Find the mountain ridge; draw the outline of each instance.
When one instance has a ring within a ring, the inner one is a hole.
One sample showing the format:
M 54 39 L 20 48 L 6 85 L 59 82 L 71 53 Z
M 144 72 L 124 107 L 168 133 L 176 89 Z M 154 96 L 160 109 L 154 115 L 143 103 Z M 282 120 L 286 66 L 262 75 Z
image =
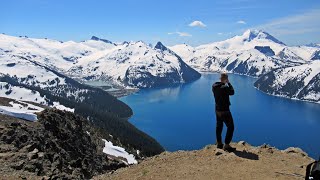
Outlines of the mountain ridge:
M 258 77 L 274 69 L 291 66 L 300 65 L 312 60 L 312 56 L 317 50 L 317 48 L 305 47 L 293 47 L 287 46 L 282 42 L 272 36 L 268 33 L 260 30 L 247 30 L 241 35 L 232 37 L 232 38 L 222 41 L 215 42 L 194 47 L 184 44 L 169 47 L 186 61 L 185 62 L 199 71 L 220 72 L 222 71 Z M 268 49 L 269 53 L 265 53 L 255 47 L 264 47 L 264 50 Z
M 116 44 L 110 41 L 93 36 L 91 40 L 89 40 L 77 43 L 73 41 L 61 42 L 53 40 L 43 39 L 21 38 L 4 35 L 0 35 L 0 48 L 2 56 L 18 55 L 32 60 L 49 67 L 69 76 L 76 78 L 81 81 L 105 81 L 115 86 L 119 86 L 123 88 L 144 88 L 189 82 L 200 77 L 200 73 L 190 70 L 189 66 L 180 67 L 183 60 L 174 53 L 168 49 L 159 49 L 151 47 L 147 44 L 141 41 Z M 190 73 L 188 77 L 196 77 L 194 78 L 184 79 L 182 74 Z

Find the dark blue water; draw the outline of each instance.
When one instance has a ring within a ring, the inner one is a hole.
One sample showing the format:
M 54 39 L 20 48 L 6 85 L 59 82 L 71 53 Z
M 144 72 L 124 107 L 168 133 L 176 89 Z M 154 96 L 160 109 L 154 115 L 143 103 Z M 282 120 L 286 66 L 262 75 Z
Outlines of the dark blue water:
M 126 103 L 134 110 L 134 116 L 129 120 L 135 126 L 153 137 L 168 151 L 185 150 L 193 150 L 200 149 L 209 144 L 215 144 L 215 125 L 214 102 L 211 89 L 212 83 L 218 80 L 219 74 L 205 74 L 198 80 L 192 83 L 174 87 L 158 89 L 152 89 L 142 90 L 135 94 L 120 99 Z M 255 89 L 253 85 L 255 79 L 250 77 L 235 75 L 230 75 L 230 79 L 235 89 L 236 94 L 231 97 L 231 111 L 234 117 L 235 125 L 234 141 L 244 140 L 253 145 L 259 145 L 266 143 L 276 147 L 282 149 L 292 146 L 301 148 L 311 156 L 317 159 L 320 154 L 320 104 L 309 103 L 271 96 L 263 93 Z

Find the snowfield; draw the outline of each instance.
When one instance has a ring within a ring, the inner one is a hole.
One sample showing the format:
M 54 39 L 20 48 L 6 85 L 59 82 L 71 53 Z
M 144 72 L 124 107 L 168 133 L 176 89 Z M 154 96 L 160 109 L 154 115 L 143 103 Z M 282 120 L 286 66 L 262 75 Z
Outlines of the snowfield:
M 29 85 L 34 86 L 39 86 L 40 88 L 49 87 L 60 85 L 65 85 L 65 79 L 58 76 L 44 67 L 40 66 L 37 64 L 18 56 L 13 55 L 1 54 L 0 55 L 0 74 L 12 76 L 15 78 L 19 79 L 19 82 Z
M 46 98 L 41 96 L 39 92 L 35 91 L 22 87 L 18 86 L 14 86 L 6 82 L 0 82 L 0 96 L 3 97 L 19 100 L 35 102 L 41 104 L 46 104 L 47 102 Z

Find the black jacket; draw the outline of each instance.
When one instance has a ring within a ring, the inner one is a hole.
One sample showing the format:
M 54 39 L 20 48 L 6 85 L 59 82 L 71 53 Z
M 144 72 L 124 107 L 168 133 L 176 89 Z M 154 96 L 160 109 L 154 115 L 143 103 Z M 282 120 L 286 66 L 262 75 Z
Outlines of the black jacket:
M 229 97 L 230 95 L 234 95 L 234 93 L 235 93 L 232 85 L 230 84 L 232 83 L 225 84 L 221 82 L 217 82 L 212 85 L 212 89 L 215 99 L 215 106 L 217 111 L 228 111 L 230 110 L 229 107 L 231 105 Z

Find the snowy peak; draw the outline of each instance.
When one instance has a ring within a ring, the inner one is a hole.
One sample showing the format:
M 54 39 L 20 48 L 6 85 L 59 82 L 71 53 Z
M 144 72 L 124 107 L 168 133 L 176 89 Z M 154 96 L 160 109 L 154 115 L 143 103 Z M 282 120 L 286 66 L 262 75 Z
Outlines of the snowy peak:
M 280 59 L 285 60 L 286 60 L 297 62 L 304 63 L 307 61 L 305 60 L 304 60 L 299 56 L 288 48 L 289 47 L 286 47 L 282 49 L 277 55 Z
M 175 52 L 187 62 L 187 64 L 200 71 L 209 71 L 211 72 L 224 71 L 258 77 L 274 69 L 284 67 L 300 65 L 309 61 L 312 55 L 316 50 L 316 48 L 306 47 L 289 47 L 268 33 L 260 30 L 247 30 L 241 35 L 235 36 L 226 40 L 202 45 L 195 47 L 191 47 L 183 44 L 170 47 L 170 49 Z M 318 58 L 316 55 L 314 58 Z
M 91 40 L 100 41 L 110 44 L 113 44 L 113 42 L 108 40 L 99 38 L 95 36 L 93 36 L 92 35 Z
M 249 42 L 255 39 L 265 39 L 270 40 L 276 43 L 280 44 L 285 45 L 285 44 L 268 33 L 261 30 L 252 30 L 248 29 L 250 30 L 245 31 L 242 36 L 244 39 L 244 41 L 248 41 Z
M 81 42 L 68 41 L 63 43 L 56 41 L 42 39 L 24 38 L 0 35 L 0 73 L 14 75 L 11 69 L 19 70 L 18 75 L 24 75 L 20 79 L 25 78 L 26 83 L 31 84 L 36 81 L 38 86 L 50 87 L 57 84 L 55 76 L 53 75 L 45 79 L 39 77 L 46 77 L 50 74 L 39 70 L 39 67 L 34 67 L 34 72 L 41 72 L 42 74 L 33 78 L 26 78 L 30 74 L 26 74 L 18 57 L 20 57 L 26 60 L 24 66 L 31 66 L 32 62 L 42 65 L 49 68 L 70 76 L 84 81 L 91 80 L 100 80 L 107 81 L 118 87 L 127 87 L 129 86 L 143 88 L 168 85 L 188 82 L 198 78 L 199 74 L 190 67 L 185 64 L 182 59 L 160 42 L 154 47 L 142 41 L 133 41 L 123 44 L 115 44 L 110 41 L 94 36 L 89 40 Z M 65 82 L 64 79 L 59 79 L 59 85 Z
M 160 42 L 159 42 L 155 45 L 154 49 L 157 49 L 162 51 L 166 51 L 171 54 L 177 57 L 178 57 L 178 59 L 182 61 L 181 57 L 178 55 L 173 51 L 165 46 Z
M 247 41 L 250 41 L 257 37 L 260 32 L 259 30 L 249 30 L 251 29 L 247 30 L 243 33 L 242 37 L 246 38 Z
M 123 86 L 129 86 L 139 88 L 146 88 L 159 86 L 163 86 L 193 81 L 200 77 L 200 74 L 195 71 L 184 63 L 179 56 L 178 56 L 172 51 L 166 47 L 162 43 L 158 43 L 155 48 L 154 48 L 142 41 L 134 41 L 123 45 L 119 45 L 112 49 L 106 51 L 95 53 L 89 56 L 79 60 L 80 64 L 75 64 L 67 73 L 74 77 L 79 77 L 86 80 L 101 80 L 106 79 L 112 83 Z
M 154 48 L 157 49 L 164 51 L 169 49 L 160 42 L 158 42 L 155 46 Z

